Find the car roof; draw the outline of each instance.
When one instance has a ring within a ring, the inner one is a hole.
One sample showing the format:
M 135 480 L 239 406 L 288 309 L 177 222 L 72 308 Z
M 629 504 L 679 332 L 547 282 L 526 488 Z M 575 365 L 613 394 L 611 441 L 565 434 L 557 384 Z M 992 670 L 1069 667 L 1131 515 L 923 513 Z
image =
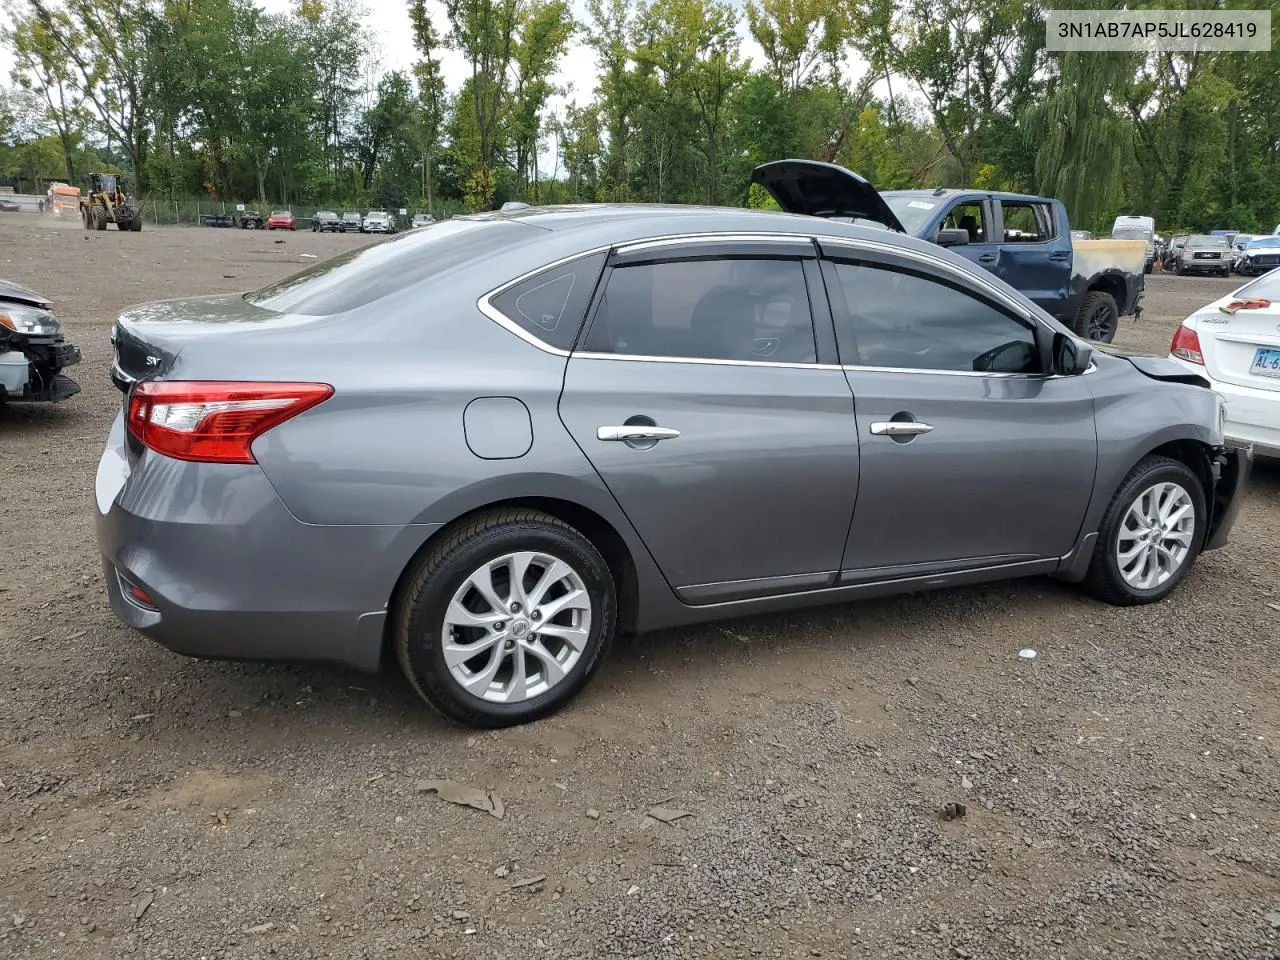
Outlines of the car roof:
M 1047 202 L 1045 197 L 1001 191 L 988 191 L 959 188 L 937 188 L 933 190 L 921 189 L 879 191 L 883 197 L 940 198 L 990 197 L 1002 200 L 1036 202 Z
M 531 208 L 456 216 L 447 222 L 466 220 L 507 222 L 532 228 L 526 240 L 516 246 L 528 252 L 516 255 L 516 248 L 508 248 L 512 261 L 528 259 L 528 269 L 560 257 L 574 255 L 590 250 L 660 238 L 691 237 L 707 234 L 776 234 L 809 237 L 846 238 L 895 247 L 952 263 L 961 270 L 991 283 L 992 274 L 936 244 L 878 226 L 868 226 L 812 216 L 770 210 L 683 205 L 637 204 L 585 204 Z
M 836 220 L 769 210 L 688 205 L 640 204 L 579 204 L 573 205 L 535 207 L 457 216 L 452 219 L 495 220 L 515 221 L 557 234 L 600 235 L 599 244 L 624 243 L 651 237 L 679 236 L 684 234 L 750 232 L 838 236 L 898 243 L 935 254 L 942 248 L 884 228 L 856 225 Z

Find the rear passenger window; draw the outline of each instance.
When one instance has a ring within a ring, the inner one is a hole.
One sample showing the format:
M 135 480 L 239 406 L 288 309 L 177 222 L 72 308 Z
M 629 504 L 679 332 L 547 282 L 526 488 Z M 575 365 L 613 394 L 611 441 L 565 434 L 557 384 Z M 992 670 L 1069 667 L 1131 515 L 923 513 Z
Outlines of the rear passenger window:
M 622 266 L 612 269 L 585 343 L 587 352 L 658 357 L 769 362 L 813 363 L 817 360 L 812 321 L 802 264 L 799 260 L 725 258 Z
M 1053 238 L 1055 234 L 1050 208 L 1045 204 L 1008 201 L 1000 201 L 1004 222 L 1004 238 L 1006 243 L 1030 243 L 1043 242 Z
M 605 253 L 598 253 L 550 268 L 520 282 L 490 299 L 493 307 L 538 340 L 561 350 L 572 349 L 604 263 Z
M 956 287 L 919 274 L 861 264 L 837 263 L 834 267 L 848 315 L 836 325 L 842 361 L 862 366 L 927 371 L 1010 373 L 1032 374 L 1040 372 L 1040 359 L 1031 325 Z

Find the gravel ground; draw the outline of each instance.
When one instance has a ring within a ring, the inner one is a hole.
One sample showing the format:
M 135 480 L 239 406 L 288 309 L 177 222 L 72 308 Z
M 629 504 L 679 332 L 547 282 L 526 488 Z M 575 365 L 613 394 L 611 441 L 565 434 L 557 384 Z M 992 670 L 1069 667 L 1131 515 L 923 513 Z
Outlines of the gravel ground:
M 1206 556 L 1170 601 L 1134 610 L 1108 609 L 1051 580 L 1029 580 L 669 631 L 619 646 L 589 689 L 565 713 L 528 728 L 478 734 L 450 726 L 419 705 L 404 681 L 327 669 L 201 662 L 175 656 L 117 625 L 105 602 L 92 531 L 92 475 L 118 397 L 107 380 L 109 326 L 119 309 L 138 300 L 250 288 L 366 238 L 172 229 L 117 236 L 14 215 L 0 219 L 0 272 L 50 295 L 86 359 L 75 372 L 85 391 L 64 405 L 0 410 L 0 956 L 12 958 L 458 957 L 462 958 L 979 957 L 1280 957 L 1280 710 L 1276 702 L 1280 607 L 1280 467 L 1260 464 L 1230 547 Z M 1164 277 L 1149 280 L 1146 315 L 1122 329 L 1122 343 L 1163 352 L 1180 317 L 1231 288 L 1231 281 Z M 505 803 L 502 820 L 419 791 L 420 780 L 445 778 L 496 792 Z M 690 813 L 667 824 L 646 815 L 655 805 Z M 958 801 L 968 815 L 948 822 L 939 810 Z

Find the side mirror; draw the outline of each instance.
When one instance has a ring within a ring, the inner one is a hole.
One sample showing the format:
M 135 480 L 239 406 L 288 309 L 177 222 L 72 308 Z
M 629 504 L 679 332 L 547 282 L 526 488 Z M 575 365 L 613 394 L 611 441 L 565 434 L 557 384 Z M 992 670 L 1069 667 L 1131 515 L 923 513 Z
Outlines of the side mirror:
M 1092 360 L 1092 348 L 1070 336 L 1059 333 L 1054 335 L 1052 347 L 1053 373 L 1060 375 L 1079 375 L 1086 372 Z
M 968 231 L 962 228 L 943 228 L 938 231 L 935 242 L 939 245 L 945 247 L 964 245 L 969 244 L 969 235 Z

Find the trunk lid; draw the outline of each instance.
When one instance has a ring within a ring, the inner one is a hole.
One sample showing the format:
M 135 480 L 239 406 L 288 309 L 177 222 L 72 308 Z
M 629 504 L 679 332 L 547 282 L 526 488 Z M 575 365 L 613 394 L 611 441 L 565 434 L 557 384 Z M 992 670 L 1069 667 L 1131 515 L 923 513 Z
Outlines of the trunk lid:
M 113 381 L 124 391 L 135 381 L 149 379 L 167 373 L 180 353 L 193 344 L 208 339 L 241 335 L 250 331 L 312 321 L 316 318 L 299 318 L 281 314 L 251 303 L 239 294 L 232 294 L 159 301 L 128 308 L 120 315 L 111 335 L 115 355 L 111 373 Z
M 1268 307 L 1252 309 L 1242 309 L 1231 315 L 1218 308 L 1231 303 L 1236 297 L 1227 297 L 1197 314 L 1195 325 L 1208 373 L 1212 378 L 1227 383 L 1271 391 L 1280 391 L 1280 306 L 1275 303 Z
M 766 190 L 784 211 L 832 219 L 870 220 L 897 232 L 906 232 L 901 223 L 874 187 L 863 177 L 838 165 L 816 161 L 788 159 L 760 165 L 753 170 L 751 180 Z

